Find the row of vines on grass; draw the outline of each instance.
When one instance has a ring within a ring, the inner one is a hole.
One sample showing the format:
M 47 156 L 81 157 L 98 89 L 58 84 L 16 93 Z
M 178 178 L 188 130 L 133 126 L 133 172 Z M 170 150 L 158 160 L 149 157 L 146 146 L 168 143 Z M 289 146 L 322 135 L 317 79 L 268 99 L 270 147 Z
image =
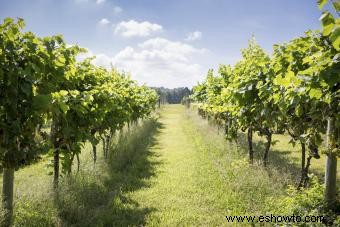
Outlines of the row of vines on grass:
M 249 162 L 253 163 L 254 158 L 253 139 L 253 133 L 257 132 L 261 136 L 265 137 L 266 143 L 262 161 L 265 167 L 269 161 L 269 153 L 272 142 L 272 135 L 276 133 L 281 134 L 286 133 L 291 136 L 293 144 L 298 143 L 301 147 L 301 177 L 297 187 L 308 187 L 308 171 L 313 158 L 319 159 L 322 152 L 327 158 L 325 178 L 325 200 L 328 206 L 332 208 L 335 204 L 337 191 L 336 182 L 337 159 L 340 155 L 340 36 L 340 20 L 325 10 L 320 19 L 323 26 L 323 32 L 307 31 L 304 36 L 292 40 L 286 43 L 274 46 L 272 56 L 268 55 L 256 42 L 254 38 L 250 40 L 248 47 L 242 50 L 242 59 L 233 66 L 227 65 L 220 65 L 217 77 L 210 69 L 204 82 L 194 87 L 192 98 L 198 105 L 198 112 L 205 117 L 214 118 L 217 123 L 222 126 L 228 139 L 236 139 L 240 130 L 247 133 L 249 156 Z M 340 1 L 334 1 L 333 5 L 337 14 L 340 10 Z M 326 149 L 321 149 L 325 133 L 327 137 L 327 144 Z M 327 1 L 319 1 L 320 8 L 327 4 Z
M 61 172 L 70 173 L 74 158 L 79 159 L 79 155 L 85 142 L 92 143 L 94 163 L 97 158 L 97 144 L 102 140 L 104 145 L 104 155 L 108 155 L 111 139 L 115 133 L 126 125 L 148 116 L 155 106 L 157 101 L 156 92 L 145 86 L 140 86 L 127 75 L 119 72 L 113 68 L 109 70 L 92 64 L 90 58 L 77 62 L 77 56 L 87 51 L 77 46 L 67 45 L 61 36 L 39 37 L 30 32 L 24 32 L 24 23 L 23 19 L 14 20 L 8 17 L 0 27 L 0 159 L 3 170 L 3 206 L 5 210 L 5 226 L 9 226 L 12 222 L 13 202 L 13 182 L 15 169 L 35 158 L 42 147 L 47 147 L 53 155 L 54 188 L 57 189 Z M 50 134 L 43 130 L 47 124 L 51 125 Z

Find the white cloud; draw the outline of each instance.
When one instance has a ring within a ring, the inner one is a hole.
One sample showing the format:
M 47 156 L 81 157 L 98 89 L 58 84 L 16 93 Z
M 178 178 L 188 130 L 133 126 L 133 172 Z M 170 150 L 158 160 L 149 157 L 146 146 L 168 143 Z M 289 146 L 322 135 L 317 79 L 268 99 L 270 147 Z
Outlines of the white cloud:
M 119 14 L 123 12 L 123 9 L 121 7 L 117 6 L 116 5 L 113 9 L 113 11 L 115 15 Z
M 151 23 L 147 21 L 142 22 L 134 21 L 136 20 L 132 20 L 128 21 L 123 21 L 118 24 L 115 28 L 115 34 L 119 34 L 124 37 L 132 37 L 136 36 L 145 37 L 149 36 L 154 33 L 159 32 L 163 30 L 163 27 L 160 25 L 155 23 Z
M 185 40 L 187 41 L 191 41 L 200 40 L 202 37 L 202 33 L 199 31 L 196 31 L 189 33 L 186 38 Z
M 105 26 L 110 24 L 110 21 L 108 19 L 104 18 L 103 18 L 99 21 L 99 25 Z
M 96 4 L 101 4 L 105 2 L 107 0 L 96 0 Z
M 153 38 L 141 43 L 135 47 L 128 46 L 112 57 L 104 54 L 97 54 L 96 59 L 92 60 L 94 64 L 110 68 L 112 65 L 120 70 L 131 73 L 133 79 L 134 79 L 141 83 L 145 83 L 150 86 L 163 86 L 167 87 L 192 86 L 196 84 L 206 73 L 198 63 L 196 63 L 194 58 L 198 55 L 201 55 L 208 50 L 202 49 L 198 49 L 190 45 L 180 42 L 176 42 L 161 38 Z M 84 56 L 88 57 L 93 56 L 91 51 Z

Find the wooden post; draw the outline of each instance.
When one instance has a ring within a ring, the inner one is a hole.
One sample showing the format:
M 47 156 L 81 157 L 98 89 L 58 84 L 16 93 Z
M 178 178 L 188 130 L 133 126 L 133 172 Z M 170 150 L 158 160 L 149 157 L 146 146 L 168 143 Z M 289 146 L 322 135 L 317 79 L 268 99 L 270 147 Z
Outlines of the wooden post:
M 248 129 L 248 140 L 249 156 L 249 163 L 252 164 L 253 164 L 253 148 L 252 141 L 252 137 L 253 131 L 252 133 L 252 128 L 251 125 Z
M 333 116 L 332 116 L 328 118 L 327 133 L 327 150 L 328 148 L 326 160 L 325 183 L 325 190 L 324 199 L 328 208 L 330 209 L 334 209 L 335 204 L 336 200 L 336 181 L 337 163 L 337 159 L 336 154 L 332 151 L 335 147 L 335 121 Z
M 13 210 L 13 197 L 14 177 L 14 168 L 4 168 L 3 171 L 3 195 L 2 199 L 3 207 L 5 210 L 4 220 L 2 224 L 2 225 L 7 227 L 11 226 L 12 222 Z

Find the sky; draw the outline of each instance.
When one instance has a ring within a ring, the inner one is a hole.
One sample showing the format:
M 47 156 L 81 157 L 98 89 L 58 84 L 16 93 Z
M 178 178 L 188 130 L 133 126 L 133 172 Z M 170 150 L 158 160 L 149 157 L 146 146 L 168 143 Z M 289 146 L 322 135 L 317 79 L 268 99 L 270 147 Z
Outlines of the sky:
M 307 30 L 320 28 L 319 18 L 321 14 L 317 7 L 316 0 L 142 0 L 0 0 L 0 20 L 9 17 L 19 17 L 25 19 L 26 29 L 40 36 L 48 36 L 62 33 L 67 44 L 76 44 L 89 50 L 86 56 L 96 56 L 93 64 L 108 67 L 112 65 L 122 71 L 130 73 L 132 78 L 143 84 L 150 86 L 162 86 L 170 88 L 187 86 L 192 87 L 205 78 L 208 69 L 212 68 L 216 70 L 220 64 L 234 64 L 241 58 L 240 49 L 247 47 L 248 40 L 254 35 L 258 43 L 270 54 L 273 45 L 285 42 L 302 35 Z

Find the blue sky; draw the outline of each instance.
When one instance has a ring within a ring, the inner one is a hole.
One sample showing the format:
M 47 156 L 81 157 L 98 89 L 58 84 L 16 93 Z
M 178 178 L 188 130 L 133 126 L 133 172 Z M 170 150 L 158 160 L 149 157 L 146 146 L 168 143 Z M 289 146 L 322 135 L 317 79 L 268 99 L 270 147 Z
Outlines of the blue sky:
M 132 77 L 141 83 L 145 83 L 151 86 L 164 86 L 168 87 L 191 86 L 204 78 L 209 68 L 218 68 L 218 64 L 234 64 L 240 57 L 240 49 L 246 47 L 250 37 L 254 34 L 259 44 L 269 53 L 274 43 L 281 43 L 303 34 L 305 30 L 321 28 L 318 19 L 321 13 L 318 9 L 315 0 L 178 0 L 41 0 L 0 0 L 0 19 L 7 17 L 23 17 L 28 29 L 40 36 L 62 34 L 68 44 L 77 44 L 90 50 L 87 56 L 96 55 L 95 64 L 105 66 L 113 65 L 120 69 L 131 73 Z

